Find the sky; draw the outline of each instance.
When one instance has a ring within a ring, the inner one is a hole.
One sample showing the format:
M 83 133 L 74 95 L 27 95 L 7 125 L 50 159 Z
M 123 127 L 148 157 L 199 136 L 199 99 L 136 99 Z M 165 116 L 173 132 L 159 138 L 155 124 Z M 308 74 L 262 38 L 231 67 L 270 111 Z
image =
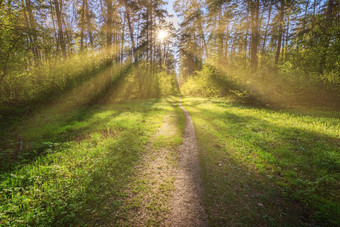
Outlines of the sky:
M 181 21 L 182 20 L 178 17 L 177 17 L 175 12 L 173 8 L 173 2 L 176 0 L 166 0 L 164 1 L 168 3 L 167 4 L 166 9 L 171 16 L 172 14 L 172 17 L 167 18 L 167 21 L 172 22 L 173 22 L 175 28 L 178 29 Z M 179 55 L 177 54 L 175 54 L 175 56 L 177 60 L 176 69 L 175 69 L 178 79 L 179 73 L 179 63 L 178 65 L 179 59 Z M 175 52 L 178 53 L 178 49 L 179 48 L 175 47 Z
M 167 10 L 169 14 L 173 15 L 173 17 L 169 18 L 167 18 L 167 20 L 173 22 L 174 25 L 176 29 L 178 29 L 180 21 L 180 18 L 177 17 L 175 12 L 174 11 L 173 6 L 173 2 L 176 0 L 167 0 L 166 2 L 168 3 L 166 9 Z

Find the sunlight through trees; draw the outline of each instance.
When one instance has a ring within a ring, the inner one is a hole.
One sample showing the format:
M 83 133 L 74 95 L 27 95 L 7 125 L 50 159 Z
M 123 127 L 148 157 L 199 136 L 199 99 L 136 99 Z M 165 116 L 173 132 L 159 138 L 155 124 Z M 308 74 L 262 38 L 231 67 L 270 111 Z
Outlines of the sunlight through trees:
M 340 160 L 340 0 L 0 0 L 0 226 L 197 226 L 201 225 L 222 226 L 340 226 L 339 200 Z

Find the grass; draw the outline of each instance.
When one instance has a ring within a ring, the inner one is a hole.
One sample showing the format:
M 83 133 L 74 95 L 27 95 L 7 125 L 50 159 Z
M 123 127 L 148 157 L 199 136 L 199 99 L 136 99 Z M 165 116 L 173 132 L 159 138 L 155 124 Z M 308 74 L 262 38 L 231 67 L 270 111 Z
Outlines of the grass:
M 164 116 L 174 109 L 169 102 L 162 100 L 150 99 L 103 106 L 94 106 L 87 109 L 62 111 L 53 115 L 49 112 L 37 114 L 32 118 L 22 122 L 20 126 L 9 130 L 2 144 L 0 186 L 0 225 L 9 226 L 25 226 L 29 225 L 42 226 L 85 225 L 90 226 L 96 224 L 106 223 L 108 219 L 112 220 L 112 213 L 124 213 L 124 202 L 127 196 L 126 191 L 135 174 L 135 168 L 147 151 L 147 145 L 163 122 Z M 22 149 L 17 149 L 18 143 L 13 136 L 14 132 L 21 137 Z M 171 183 L 162 187 L 164 188 L 171 187 Z
M 178 161 L 177 148 L 181 144 L 185 125 L 185 118 L 178 106 L 178 98 L 131 101 L 84 108 L 66 108 L 56 105 L 19 122 L 16 126 L 7 129 L 0 145 L 0 226 L 52 226 L 135 225 L 161 226 L 170 210 L 168 205 L 174 190 L 174 181 Z M 183 105 L 190 113 L 193 119 L 199 144 L 204 192 L 204 204 L 209 217 L 209 224 L 213 226 L 232 225 L 294 226 L 299 225 L 338 225 L 340 214 L 339 182 L 340 176 L 340 116 L 339 112 L 298 110 L 273 110 L 242 105 L 223 99 L 183 98 Z
M 242 105 L 221 99 L 185 98 L 182 105 L 191 113 L 195 125 L 198 141 L 201 148 L 200 153 L 201 163 L 203 171 L 202 178 L 205 189 L 204 201 L 209 217 L 210 225 L 222 225 L 226 223 L 233 225 L 247 225 L 252 224 L 273 226 L 280 225 L 338 225 L 340 221 L 340 200 L 339 196 L 340 164 L 340 116 L 339 112 L 297 110 L 284 110 L 278 111 Z

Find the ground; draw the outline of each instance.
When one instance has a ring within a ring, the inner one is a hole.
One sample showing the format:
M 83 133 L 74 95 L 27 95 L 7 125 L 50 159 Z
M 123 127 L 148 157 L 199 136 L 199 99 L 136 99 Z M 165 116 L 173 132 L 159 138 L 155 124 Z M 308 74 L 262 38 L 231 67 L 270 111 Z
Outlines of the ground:
M 185 109 L 181 109 L 179 96 L 165 99 L 138 100 L 80 108 L 63 108 L 57 105 L 33 114 L 13 125 L 1 140 L 0 225 L 7 226 L 38 225 L 120 226 L 233 226 L 237 225 L 280 226 L 300 225 L 305 226 L 335 226 L 340 223 L 339 203 L 340 141 L 340 112 L 301 110 L 273 110 L 266 108 L 247 106 L 223 99 L 183 98 L 182 104 Z
M 339 208 L 340 150 L 340 125 L 339 112 L 303 110 L 273 110 L 266 108 L 248 106 L 220 99 L 186 98 L 183 103 L 192 116 L 196 129 L 197 138 L 199 143 L 203 186 L 205 190 L 204 197 L 204 203 L 211 225 L 222 225 L 226 223 L 231 226 L 238 225 L 276 225 L 293 226 L 298 225 L 307 226 L 324 225 L 333 226 L 339 223 L 340 212 Z

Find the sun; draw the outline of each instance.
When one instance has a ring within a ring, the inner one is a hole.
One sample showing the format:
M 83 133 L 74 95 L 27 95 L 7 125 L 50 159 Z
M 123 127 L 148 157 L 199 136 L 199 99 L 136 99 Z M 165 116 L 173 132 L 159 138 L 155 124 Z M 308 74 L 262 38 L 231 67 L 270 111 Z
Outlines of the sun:
M 165 30 L 159 30 L 157 34 L 157 39 L 162 42 L 168 37 L 168 32 Z

